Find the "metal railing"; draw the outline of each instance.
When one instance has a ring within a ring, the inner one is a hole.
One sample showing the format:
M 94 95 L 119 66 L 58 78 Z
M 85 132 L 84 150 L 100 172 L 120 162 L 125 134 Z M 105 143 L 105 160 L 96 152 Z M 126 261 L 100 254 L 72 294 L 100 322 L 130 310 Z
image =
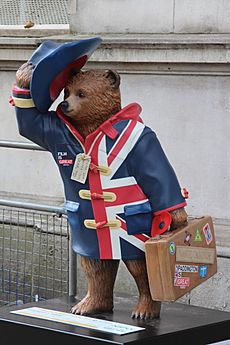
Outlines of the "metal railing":
M 64 207 L 60 206 L 49 205 L 43 204 L 33 203 L 29 202 L 25 202 L 21 200 L 14 200 L 0 199 L 0 205 L 3 206 L 9 207 L 26 209 L 38 211 L 49 212 L 55 213 L 60 215 L 65 214 L 66 214 L 66 211 Z
M 0 140 L 0 147 L 7 148 L 25 149 L 29 150 L 42 151 L 46 151 L 45 149 L 33 143 L 27 142 L 12 141 L 6 140 Z
M 0 199 L 0 305 L 11 304 L 17 304 L 56 297 L 65 294 L 74 295 L 76 292 L 76 256 L 71 248 L 71 238 L 67 221 L 66 212 L 64 206 L 34 203 L 21 200 L 14 200 Z M 7 148 L 41 151 L 46 151 L 37 145 L 29 142 L 20 142 L 16 141 L 0 140 L 0 147 Z
M 40 204 L 25 203 L 20 201 L 14 201 L 0 200 L 0 305 L 11 304 L 18 304 L 47 299 L 57 297 L 62 295 L 75 293 L 76 273 L 75 257 L 70 248 L 69 231 L 65 211 L 63 207 Z

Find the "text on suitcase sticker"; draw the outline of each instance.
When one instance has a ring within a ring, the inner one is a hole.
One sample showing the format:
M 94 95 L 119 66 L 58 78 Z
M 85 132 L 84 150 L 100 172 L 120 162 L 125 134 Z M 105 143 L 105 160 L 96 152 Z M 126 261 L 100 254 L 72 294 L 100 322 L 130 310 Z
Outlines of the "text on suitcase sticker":
M 175 265 L 175 272 L 179 272 L 194 273 L 198 273 L 199 266 L 198 268 L 198 266 L 190 265 Z
M 184 288 L 189 287 L 190 283 L 190 278 L 188 277 L 176 277 L 174 281 L 174 286 L 181 287 L 179 288 Z

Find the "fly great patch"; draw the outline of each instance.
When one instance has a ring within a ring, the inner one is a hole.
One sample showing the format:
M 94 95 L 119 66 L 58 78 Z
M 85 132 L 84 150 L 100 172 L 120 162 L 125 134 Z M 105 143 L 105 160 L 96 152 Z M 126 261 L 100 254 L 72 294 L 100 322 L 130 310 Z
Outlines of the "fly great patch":
M 58 151 L 57 156 L 58 160 L 58 164 L 64 166 L 68 166 L 73 164 L 73 159 L 69 159 L 68 156 L 68 152 L 64 151 Z

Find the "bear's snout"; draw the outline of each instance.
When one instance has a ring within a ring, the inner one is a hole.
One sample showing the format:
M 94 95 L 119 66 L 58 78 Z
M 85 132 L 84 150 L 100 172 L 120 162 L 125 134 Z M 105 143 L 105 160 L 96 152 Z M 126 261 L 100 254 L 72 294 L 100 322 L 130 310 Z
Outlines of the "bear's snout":
M 67 110 L 69 106 L 69 103 L 66 101 L 64 101 L 60 103 L 61 110 L 65 113 Z

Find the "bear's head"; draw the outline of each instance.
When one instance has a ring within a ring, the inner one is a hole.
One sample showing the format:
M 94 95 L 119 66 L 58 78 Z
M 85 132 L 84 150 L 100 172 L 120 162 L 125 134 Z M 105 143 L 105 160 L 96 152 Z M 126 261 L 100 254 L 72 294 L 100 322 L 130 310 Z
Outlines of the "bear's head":
M 71 77 L 64 91 L 64 100 L 60 105 L 62 111 L 70 120 L 75 126 L 81 134 L 84 137 L 91 133 L 110 117 L 120 111 L 121 107 L 120 91 L 119 87 L 120 83 L 120 77 L 117 72 L 110 70 L 89 70 L 87 71 L 80 71 Z

